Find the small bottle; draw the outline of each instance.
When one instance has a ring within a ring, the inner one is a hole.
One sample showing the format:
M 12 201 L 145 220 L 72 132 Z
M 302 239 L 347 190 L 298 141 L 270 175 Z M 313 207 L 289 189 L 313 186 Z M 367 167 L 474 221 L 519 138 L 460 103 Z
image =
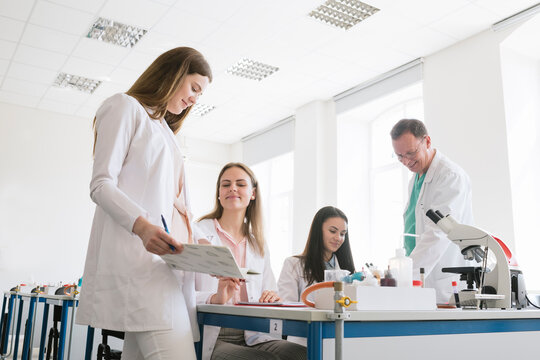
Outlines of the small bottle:
M 396 251 L 396 256 L 389 260 L 389 266 L 392 273 L 396 280 L 398 287 L 412 287 L 412 259 L 405 256 L 405 249 L 399 247 Z
M 419 270 L 420 272 L 420 280 L 422 283 L 421 287 L 423 288 L 426 286 L 424 285 L 425 279 L 424 281 L 425 277 L 425 270 L 422 266 Z
M 396 287 L 396 280 L 392 275 L 392 273 L 389 266 L 388 270 L 385 271 L 385 277 L 380 279 L 380 286 L 395 287 Z

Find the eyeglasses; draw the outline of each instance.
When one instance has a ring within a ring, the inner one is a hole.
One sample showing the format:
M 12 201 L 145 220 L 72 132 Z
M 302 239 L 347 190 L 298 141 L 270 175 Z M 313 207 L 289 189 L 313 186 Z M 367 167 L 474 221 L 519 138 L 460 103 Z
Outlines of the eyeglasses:
M 414 159 L 417 155 L 420 149 L 420 146 L 423 142 L 425 138 L 425 135 L 419 143 L 415 151 L 409 152 L 403 155 L 401 154 L 394 154 L 397 158 L 400 162 L 401 161 L 404 159 L 410 160 Z

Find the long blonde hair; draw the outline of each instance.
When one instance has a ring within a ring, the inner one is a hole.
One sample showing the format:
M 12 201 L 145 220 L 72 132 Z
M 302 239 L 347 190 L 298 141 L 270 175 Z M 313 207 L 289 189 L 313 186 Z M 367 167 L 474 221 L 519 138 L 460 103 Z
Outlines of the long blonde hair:
M 197 74 L 208 77 L 210 82 L 212 81 L 212 73 L 209 65 L 201 53 L 194 49 L 189 47 L 179 47 L 168 51 L 159 56 L 141 75 L 126 93 L 136 99 L 144 106 L 152 110 L 149 116 L 153 119 L 157 119 L 164 118 L 172 131 L 177 134 L 180 129 L 185 118 L 189 113 L 192 107 L 191 105 L 185 109 L 179 114 L 173 114 L 167 111 L 167 105 L 177 90 L 183 83 L 187 75 L 196 73 Z M 94 150 L 97 137 L 97 132 L 95 127 L 96 121 L 94 117 Z
M 225 165 L 219 174 L 216 185 L 215 207 L 210 213 L 201 217 L 199 221 L 207 219 L 219 219 L 222 217 L 224 209 L 219 200 L 219 191 L 221 178 L 227 169 L 234 167 L 239 168 L 246 172 L 250 178 L 255 194 L 255 198 L 251 201 L 246 209 L 244 222 L 242 227 L 243 235 L 247 237 L 250 244 L 261 256 L 264 256 L 264 251 L 265 241 L 263 228 L 262 209 L 260 194 L 257 180 L 252 170 L 245 164 L 237 162 L 232 162 Z

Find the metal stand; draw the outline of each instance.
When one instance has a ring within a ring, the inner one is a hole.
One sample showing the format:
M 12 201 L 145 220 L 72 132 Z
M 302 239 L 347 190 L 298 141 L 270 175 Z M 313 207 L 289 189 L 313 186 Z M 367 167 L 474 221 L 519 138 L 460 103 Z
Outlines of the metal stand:
M 352 303 L 356 303 L 356 301 L 352 301 L 349 297 L 344 296 L 344 282 L 334 282 L 334 299 L 335 303 L 334 308 L 334 312 L 327 315 L 328 318 L 335 321 L 335 360 L 343 360 L 342 348 L 343 350 L 344 328 L 344 321 L 350 318 L 350 313 L 344 311 L 344 307 L 349 307 Z

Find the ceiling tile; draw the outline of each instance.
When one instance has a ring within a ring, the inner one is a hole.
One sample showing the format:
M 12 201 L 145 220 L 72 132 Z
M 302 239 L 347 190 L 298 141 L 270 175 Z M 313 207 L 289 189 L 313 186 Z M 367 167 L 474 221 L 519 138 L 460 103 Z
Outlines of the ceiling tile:
M 0 41 L 0 59 L 11 59 L 13 56 L 15 52 L 17 45 L 17 43 L 9 41 L 1 40 Z
M 13 104 L 29 107 L 34 107 L 40 102 L 40 97 L 32 96 L 25 94 L 16 93 L 0 90 L 0 101 L 8 103 Z
M 178 0 L 150 0 L 153 2 L 164 5 L 170 6 L 174 5 L 177 1 Z
M 107 64 L 100 63 L 72 56 L 68 60 L 62 68 L 62 72 L 66 73 L 85 77 L 98 80 L 106 80 L 109 78 L 109 74 L 114 70 L 114 66 Z
M 136 71 L 140 71 L 141 74 L 157 57 L 156 55 L 145 53 L 139 52 L 133 49 L 126 57 L 121 63 L 120 66 L 124 68 Z
M 88 38 L 82 38 L 71 55 L 91 61 L 113 65 L 118 65 L 129 53 L 131 49 L 97 40 Z
M 499 20 L 500 16 L 490 10 L 471 4 L 431 24 L 429 27 L 430 28 L 449 35 L 457 39 L 463 39 L 482 31 L 489 29 L 491 25 Z
M 8 17 L 15 19 L 26 21 L 30 14 L 34 5 L 35 0 L 19 0 L 15 1 L 11 0 L 0 0 L 0 15 Z
M 81 37 L 44 27 L 30 24 L 28 24 L 21 39 L 21 43 L 27 45 L 38 48 L 42 48 L 47 50 L 64 54 L 70 54 Z
M 92 95 L 92 96 L 87 99 L 82 106 L 82 107 L 94 109 L 94 114 L 99 107 L 100 107 L 103 102 L 108 96 L 102 96 L 98 94 L 96 94 L 97 88 L 96 90 Z
M 101 98 L 107 98 L 117 93 L 122 93 L 126 92 L 129 88 L 131 84 L 127 84 L 117 83 L 106 81 L 101 84 L 95 91 L 92 95 Z
M 82 106 L 83 107 L 79 107 L 75 114 L 76 115 L 83 118 L 93 119 L 95 116 L 97 108 Z
M 100 16 L 107 18 L 129 25 L 137 26 L 147 30 L 151 29 L 168 11 L 170 7 L 146 0 L 108 0 L 103 8 L 100 12 Z
M 61 101 L 57 101 L 44 99 L 37 105 L 37 108 L 44 110 L 71 115 L 74 115 L 78 109 L 78 105 L 70 104 Z
M 38 1 L 30 19 L 31 24 L 39 25 L 79 36 L 82 36 L 87 34 L 95 18 L 95 15 L 63 6 L 43 1 Z
M 53 101 L 80 106 L 91 96 L 89 93 L 84 92 L 71 88 L 63 88 L 55 86 L 51 86 L 44 95 L 43 100 Z
M 17 49 L 13 58 L 16 61 L 22 63 L 56 71 L 60 69 L 66 61 L 67 57 L 66 55 L 41 49 L 36 48 L 21 44 Z
M 44 95 L 49 86 L 43 84 L 15 79 L 5 77 L 4 81 L 1 89 L 7 91 L 35 97 L 40 97 Z
M 370 2 L 370 4 L 381 9 L 380 13 L 390 12 L 394 15 L 413 20 L 423 25 L 427 25 L 469 4 L 469 0 L 436 1 L 430 0 L 410 0 L 404 1 L 384 0 L 378 0 Z
M 181 42 L 200 42 L 214 32 L 220 27 L 220 23 L 210 19 L 188 13 L 180 8 L 172 8 L 160 21 L 152 30 L 175 37 Z
M 36 67 L 24 64 L 13 62 L 6 76 L 12 78 L 22 80 L 35 82 L 46 85 L 51 85 L 54 81 L 58 73 L 55 71 Z
M 23 32 L 24 28 L 25 22 L 5 17 L 0 17 L 0 39 L 11 41 L 18 42 Z
M 499 21 L 503 19 L 537 4 L 539 0 L 514 0 L 510 1 L 504 0 L 475 0 L 474 3 L 479 6 L 485 8 L 485 9 L 500 15 L 500 18 L 496 21 Z
M 110 79 L 112 82 L 128 84 L 133 84 L 138 78 L 138 77 L 142 74 L 138 71 L 122 68 L 117 68 L 109 75 Z
M 176 2 L 174 6 L 184 12 L 195 15 L 200 16 L 220 22 L 224 19 L 227 19 L 237 12 L 239 8 L 245 4 L 245 0 L 212 1 L 188 0 L 181 0 Z
M 92 1 L 84 0 L 47 0 L 56 4 L 75 9 L 90 13 L 96 13 L 102 7 L 106 0 L 90 0 Z
M 8 60 L 0 59 L 0 75 L 2 75 L 3 76 L 7 70 L 10 62 Z
M 195 42 L 190 39 L 177 37 L 164 34 L 160 33 L 155 30 L 151 30 L 142 37 L 140 41 L 136 45 L 135 49 L 139 52 L 150 54 L 156 57 L 165 52 L 171 49 L 178 47 L 185 46 L 192 47 L 198 49 L 199 44 Z
M 401 50 L 401 52 L 409 54 L 416 58 L 429 55 L 456 42 L 456 38 L 450 36 L 429 28 L 423 28 L 421 29 L 415 30 L 401 34 L 395 37 L 393 45 L 396 50 Z

